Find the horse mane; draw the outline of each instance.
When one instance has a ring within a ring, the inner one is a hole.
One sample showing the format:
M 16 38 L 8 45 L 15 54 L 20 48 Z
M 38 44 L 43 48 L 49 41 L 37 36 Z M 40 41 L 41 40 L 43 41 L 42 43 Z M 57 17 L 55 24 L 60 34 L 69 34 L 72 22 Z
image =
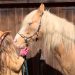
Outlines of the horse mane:
M 60 40 L 60 38 L 64 40 L 67 42 L 67 41 L 70 41 L 74 43 L 75 40 L 75 25 L 74 24 L 66 20 L 67 19 L 61 18 L 49 12 L 49 11 L 46 10 L 46 11 L 44 11 L 44 14 L 41 21 L 42 21 L 42 24 L 45 31 L 46 35 L 45 39 L 47 37 L 48 33 L 50 35 L 49 37 L 52 36 L 53 37 L 52 35 L 54 35 L 54 39 L 53 40 L 57 40 L 58 43 L 58 40 Z M 66 41 L 66 40 L 68 40 Z M 48 41 L 47 42 L 48 42 Z
M 66 37 L 70 40 L 73 40 L 74 42 L 75 38 L 75 25 L 72 23 L 63 18 L 61 18 L 57 16 L 56 15 L 49 12 L 50 11 L 46 11 L 45 10 L 44 15 L 42 19 L 44 20 L 42 21 L 45 27 L 46 29 L 47 27 L 47 30 L 51 33 L 55 33 L 53 32 L 61 34 L 65 37 Z
M 73 47 L 74 49 L 75 39 L 75 28 L 74 24 L 70 22 L 63 18 L 61 18 L 53 14 L 46 10 L 46 12 L 45 10 L 41 20 L 41 26 L 42 24 L 41 28 L 42 26 L 44 30 L 44 37 L 43 35 L 44 41 L 43 39 L 43 44 L 44 58 L 45 58 L 47 63 L 51 65 L 53 67 L 57 69 L 60 69 L 58 70 L 62 72 L 62 70 L 59 65 L 57 67 L 54 62 L 56 62 L 57 65 L 59 62 L 57 62 L 61 60 L 56 61 L 58 60 L 57 59 L 55 55 L 58 54 L 54 52 L 56 51 L 54 49 L 60 45 L 62 42 L 64 45 L 65 49 L 64 53 L 66 56 L 70 54 L 71 55 L 73 49 L 74 51 Z M 62 52 L 61 55 L 63 55 Z M 50 62 L 49 60 L 50 58 Z

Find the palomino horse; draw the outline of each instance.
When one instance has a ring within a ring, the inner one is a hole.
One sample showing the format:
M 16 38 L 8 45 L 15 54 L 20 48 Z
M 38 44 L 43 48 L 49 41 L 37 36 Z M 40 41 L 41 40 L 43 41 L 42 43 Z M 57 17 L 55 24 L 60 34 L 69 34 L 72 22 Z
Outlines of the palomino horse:
M 33 11 L 27 15 L 24 19 L 22 23 L 22 27 L 21 28 L 15 37 L 15 44 L 21 48 L 24 48 L 24 46 L 29 45 L 29 47 L 33 48 L 33 52 L 34 50 L 38 50 L 41 49 L 42 51 L 41 59 L 43 59 L 47 62 L 46 63 L 62 72 L 65 75 L 75 75 L 75 59 L 74 61 L 75 57 L 75 26 L 71 23 L 66 20 L 55 15 L 46 10 L 44 10 L 45 6 L 44 8 L 44 4 L 41 4 L 39 8 L 38 9 Z M 54 58 L 54 59 L 52 58 L 53 56 Z M 33 55 L 35 54 L 34 52 Z M 52 65 L 50 64 L 53 63 Z

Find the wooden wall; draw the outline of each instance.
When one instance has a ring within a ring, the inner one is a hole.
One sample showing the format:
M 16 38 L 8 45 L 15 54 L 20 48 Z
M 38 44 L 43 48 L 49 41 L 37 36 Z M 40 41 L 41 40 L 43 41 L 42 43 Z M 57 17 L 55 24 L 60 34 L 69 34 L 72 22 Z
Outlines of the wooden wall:
M 11 31 L 12 36 L 13 34 L 13 39 L 16 33 L 17 33 L 20 28 L 23 18 L 30 12 L 35 9 L 37 8 L 0 8 L 0 30 L 6 31 L 7 30 Z M 60 73 L 51 67 L 50 67 L 47 65 L 44 67 L 45 64 L 41 63 L 44 61 L 39 61 L 39 56 L 36 56 L 36 59 L 32 59 L 32 57 L 29 61 L 28 59 L 29 73 L 31 75 L 49 75 L 51 74 L 49 73 L 54 73 L 50 75 L 61 75 Z M 69 21 L 74 23 L 75 25 L 75 7 L 50 7 L 46 9 L 50 10 L 52 13 L 53 13 L 60 17 L 67 19 Z M 44 68 L 46 69 L 43 69 Z

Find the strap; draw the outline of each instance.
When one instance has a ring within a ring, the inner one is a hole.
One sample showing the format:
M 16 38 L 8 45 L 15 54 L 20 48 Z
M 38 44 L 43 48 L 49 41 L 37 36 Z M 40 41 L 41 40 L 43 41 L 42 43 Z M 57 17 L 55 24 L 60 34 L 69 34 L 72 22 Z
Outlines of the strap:
M 27 60 L 26 55 L 24 58 L 25 60 L 22 67 L 22 75 L 29 75 L 28 70 Z

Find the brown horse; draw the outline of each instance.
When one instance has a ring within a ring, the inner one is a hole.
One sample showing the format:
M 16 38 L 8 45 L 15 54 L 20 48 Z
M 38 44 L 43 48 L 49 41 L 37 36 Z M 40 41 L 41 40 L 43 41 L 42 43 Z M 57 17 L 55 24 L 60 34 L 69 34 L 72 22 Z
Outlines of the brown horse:
M 30 52 L 32 52 L 32 58 L 36 53 L 33 51 L 37 50 L 35 51 L 37 52 L 40 48 L 42 51 L 41 59 L 43 59 L 47 62 L 46 63 L 62 72 L 65 75 L 75 75 L 75 59 L 74 61 L 75 55 L 75 26 L 71 23 L 66 20 L 55 15 L 44 9 L 44 4 L 41 4 L 39 8 L 38 9 L 33 11 L 27 15 L 24 19 L 22 23 L 22 27 L 21 28 L 15 37 L 15 43 L 18 47 L 23 48 L 27 45 L 30 45 L 28 46 L 32 48 L 30 49 L 34 49 Z

